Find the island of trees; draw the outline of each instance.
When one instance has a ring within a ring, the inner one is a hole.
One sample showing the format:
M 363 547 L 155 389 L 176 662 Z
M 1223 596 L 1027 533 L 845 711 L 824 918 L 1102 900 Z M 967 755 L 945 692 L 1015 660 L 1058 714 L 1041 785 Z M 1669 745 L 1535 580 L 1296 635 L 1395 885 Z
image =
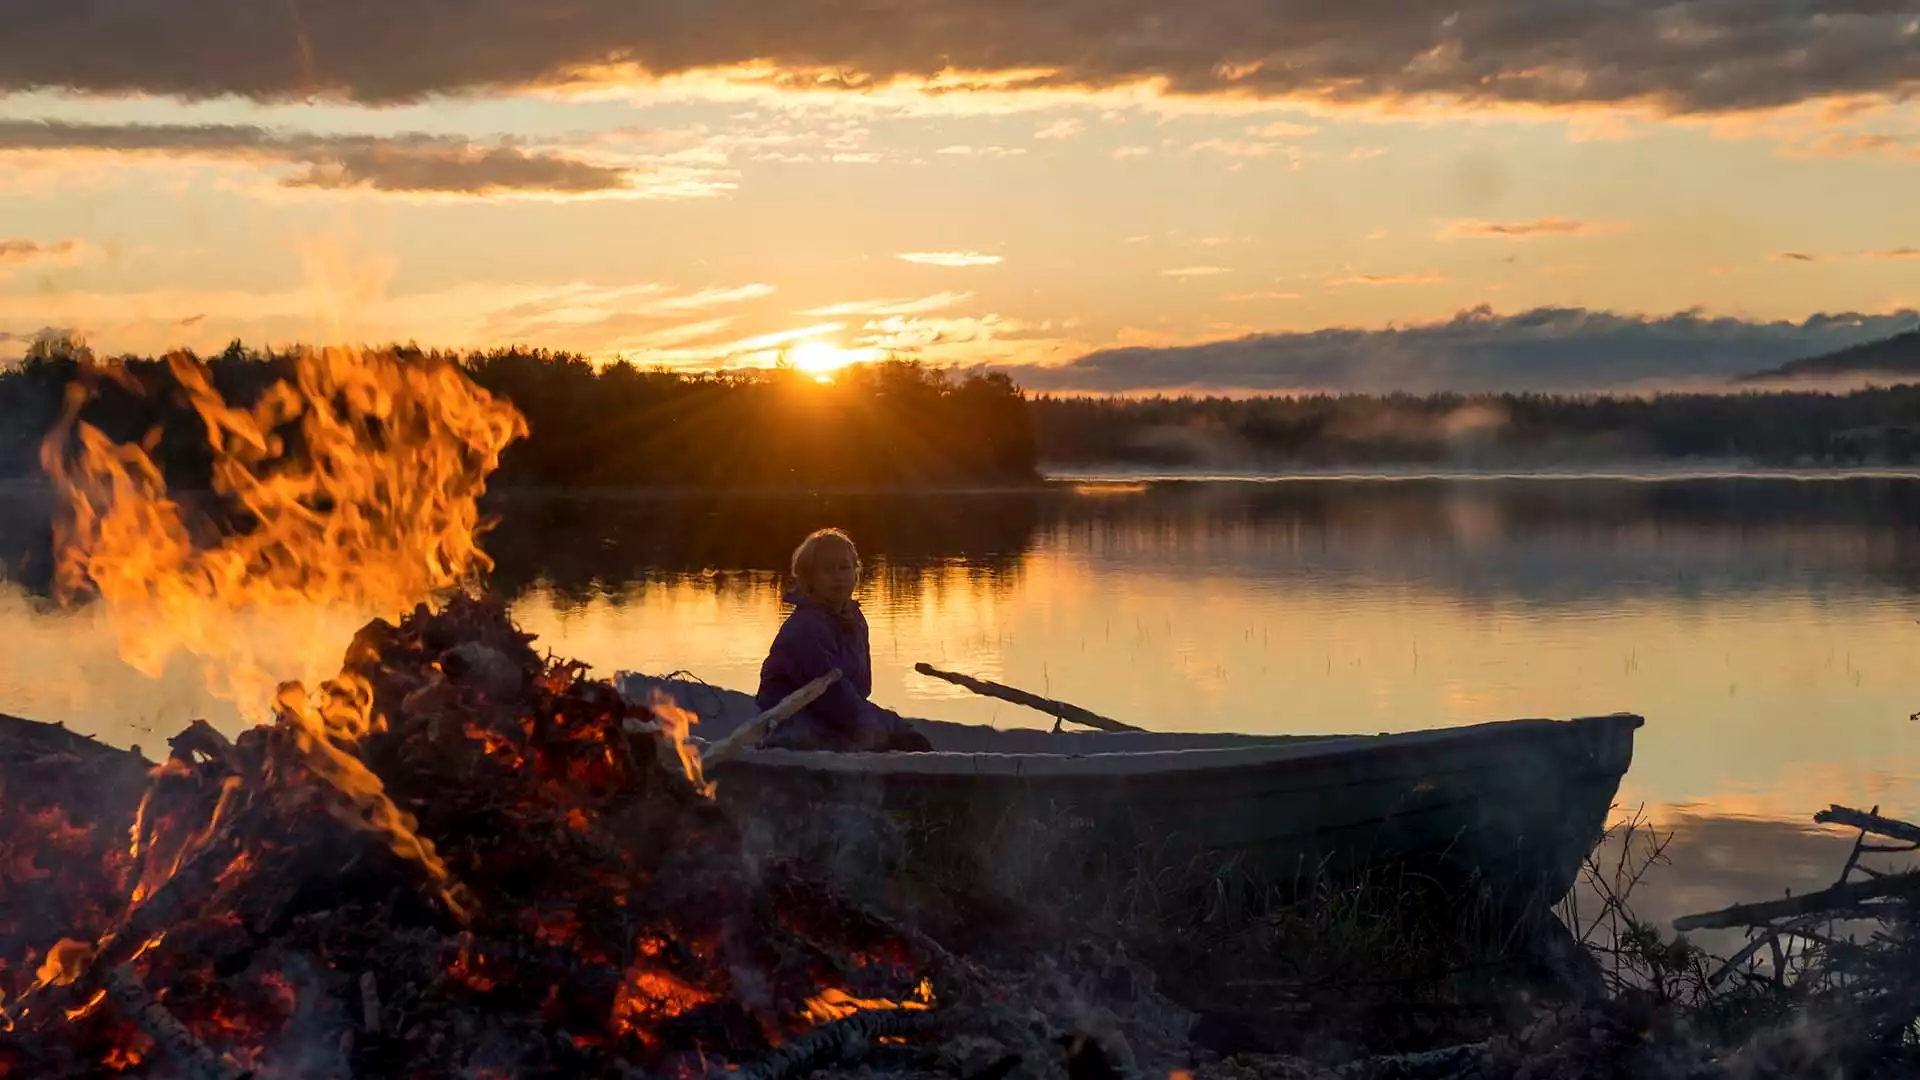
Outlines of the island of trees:
M 1898 385 L 1840 393 L 1794 391 L 1627 395 L 1486 394 L 1095 398 L 1027 395 L 1005 372 L 947 370 L 899 360 L 842 368 L 828 385 L 786 367 L 689 374 L 594 362 L 577 354 L 514 348 L 455 355 L 404 348 L 403 360 L 456 362 L 482 387 L 513 402 L 527 418 L 531 435 L 508 449 L 495 487 L 561 490 L 633 488 L 706 490 L 1013 487 L 1037 481 L 1044 468 L 1273 469 L 1415 466 L 1520 468 L 1687 459 L 1774 466 L 1903 465 L 1920 461 L 1920 385 Z M 160 359 L 119 358 L 127 383 L 92 404 L 88 418 L 124 441 L 158 433 L 159 458 L 169 474 L 190 485 L 208 469 L 203 434 Z M 83 348 L 55 338 L 36 343 L 22 360 L 0 367 L 0 478 L 36 476 L 40 440 L 59 414 L 66 386 L 93 360 Z M 292 354 L 251 351 L 237 344 L 202 362 L 227 401 L 245 405 L 292 370 Z

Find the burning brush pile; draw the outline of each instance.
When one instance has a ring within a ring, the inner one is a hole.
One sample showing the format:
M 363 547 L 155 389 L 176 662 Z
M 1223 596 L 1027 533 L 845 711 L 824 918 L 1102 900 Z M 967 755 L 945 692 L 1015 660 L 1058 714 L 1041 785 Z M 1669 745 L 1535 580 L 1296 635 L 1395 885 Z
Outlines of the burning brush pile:
M 170 387 L 155 387 L 109 365 L 75 382 L 41 456 L 56 497 L 55 598 L 97 606 L 128 665 L 156 677 L 174 663 L 199 663 L 209 690 L 269 719 L 233 740 L 201 721 L 175 737 L 160 765 L 57 728 L 0 716 L 0 1078 L 495 1078 L 731 1075 L 770 1080 L 853 1059 L 955 1075 L 997 1076 L 1112 1013 L 1089 1013 L 1082 985 L 1132 962 L 1098 949 L 1074 977 L 1045 962 L 994 976 L 780 857 L 752 855 L 704 777 L 679 708 L 631 702 L 577 664 L 540 656 L 501 605 L 469 596 L 488 569 L 478 499 L 525 420 L 443 358 L 331 348 L 297 354 L 286 381 L 232 400 L 192 355 L 169 356 Z M 185 422 L 130 438 L 109 433 L 116 395 L 170 393 Z M 153 450 L 199 429 L 211 467 L 192 495 L 177 496 Z M 1185 1028 L 1173 1011 L 1132 1044 L 1155 1054 Z M 925 1029 L 965 1015 L 966 1036 L 937 1041 Z
M 0 741 L 0 1010 L 0 1076 L 333 1077 L 600 1077 L 698 1074 L 794 1053 L 796 1037 L 857 1012 L 862 1038 L 900 1037 L 931 1015 L 925 960 L 901 934 L 785 868 L 748 865 L 731 822 L 710 798 L 676 709 L 633 705 L 577 665 L 540 658 L 498 605 L 460 597 L 442 609 L 369 624 L 352 643 L 330 704 L 375 719 L 359 740 L 341 745 L 318 735 L 301 697 L 285 694 L 277 720 L 230 741 L 202 722 L 173 739 L 169 758 L 147 774 L 135 758 L 51 728 L 19 727 Z

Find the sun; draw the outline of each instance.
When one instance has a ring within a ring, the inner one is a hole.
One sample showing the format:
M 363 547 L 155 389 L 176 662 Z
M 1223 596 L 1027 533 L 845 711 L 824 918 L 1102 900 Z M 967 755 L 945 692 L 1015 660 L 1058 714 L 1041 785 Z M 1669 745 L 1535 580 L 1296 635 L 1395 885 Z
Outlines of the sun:
M 854 353 L 823 341 L 805 340 L 794 345 L 787 352 L 787 359 L 798 370 L 819 377 L 827 376 L 857 359 Z

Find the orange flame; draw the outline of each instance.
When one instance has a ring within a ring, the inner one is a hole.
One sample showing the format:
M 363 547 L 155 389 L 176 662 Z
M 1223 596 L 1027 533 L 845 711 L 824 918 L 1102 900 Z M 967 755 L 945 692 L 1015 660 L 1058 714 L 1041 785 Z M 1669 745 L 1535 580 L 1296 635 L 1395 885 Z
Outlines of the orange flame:
M 88 943 L 68 938 L 64 938 L 51 948 L 36 974 L 39 986 L 51 985 L 62 986 L 70 984 L 80 977 L 94 953 L 94 946 Z
M 380 724 L 366 683 L 345 673 L 328 680 L 323 642 L 338 641 L 373 615 L 395 615 L 491 567 L 477 543 L 481 528 L 477 502 L 505 447 L 527 431 L 520 413 L 472 384 L 452 362 L 346 348 L 298 353 L 292 380 L 275 384 L 250 409 L 231 406 L 220 396 L 203 364 L 185 353 L 168 357 L 169 369 L 204 426 L 212 457 L 212 487 L 243 525 L 223 530 L 173 497 L 147 446 L 117 443 L 80 417 L 94 391 L 85 379 L 70 386 L 64 415 L 42 446 L 42 463 L 62 499 L 56 526 L 57 589 L 64 601 L 91 590 L 102 600 L 126 661 L 154 676 L 176 652 L 199 657 L 210 690 L 242 703 L 272 704 L 280 720 L 291 727 L 314 772 L 342 791 L 351 807 L 341 815 L 384 835 L 395 851 L 415 859 L 445 883 L 446 867 L 350 747 Z M 299 682 L 285 682 L 288 665 L 298 665 Z
M 930 980 L 922 979 L 913 998 L 904 1001 L 858 998 L 839 988 L 829 988 L 806 1001 L 802 1009 L 802 1016 L 811 1023 L 822 1024 L 847 1017 L 861 1011 L 882 1010 L 924 1011 L 931 1008 L 933 996 Z
M 680 707 L 668 696 L 656 689 L 651 693 L 648 707 L 660 726 L 659 757 L 664 765 L 677 769 L 697 791 L 709 796 L 713 795 L 714 788 L 704 777 L 702 761 L 699 751 L 688 741 L 692 725 L 698 721 L 697 715 Z

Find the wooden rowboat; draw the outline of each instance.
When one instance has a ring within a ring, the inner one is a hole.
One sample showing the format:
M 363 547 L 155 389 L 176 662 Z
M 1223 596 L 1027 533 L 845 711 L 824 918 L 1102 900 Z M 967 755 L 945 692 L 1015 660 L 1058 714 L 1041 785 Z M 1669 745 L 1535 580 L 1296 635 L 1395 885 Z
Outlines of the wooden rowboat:
M 910 721 L 932 741 L 934 753 L 852 754 L 751 749 L 718 764 L 712 775 L 721 798 L 763 824 L 769 839 L 789 848 L 824 821 L 829 846 L 858 847 L 862 822 L 900 826 L 896 856 L 931 861 L 1018 892 L 1045 883 L 1108 893 L 1189 871 L 1213 890 L 1223 883 L 1299 890 L 1399 866 L 1430 874 L 1515 911 L 1555 902 L 1568 891 L 1605 826 L 1642 717 L 1622 714 L 1561 721 L 1530 719 L 1376 736 L 1292 736 L 1009 730 L 928 720 Z M 718 741 L 759 711 L 748 694 L 695 683 L 621 672 L 622 692 L 641 700 L 657 690 L 699 716 L 695 737 Z

